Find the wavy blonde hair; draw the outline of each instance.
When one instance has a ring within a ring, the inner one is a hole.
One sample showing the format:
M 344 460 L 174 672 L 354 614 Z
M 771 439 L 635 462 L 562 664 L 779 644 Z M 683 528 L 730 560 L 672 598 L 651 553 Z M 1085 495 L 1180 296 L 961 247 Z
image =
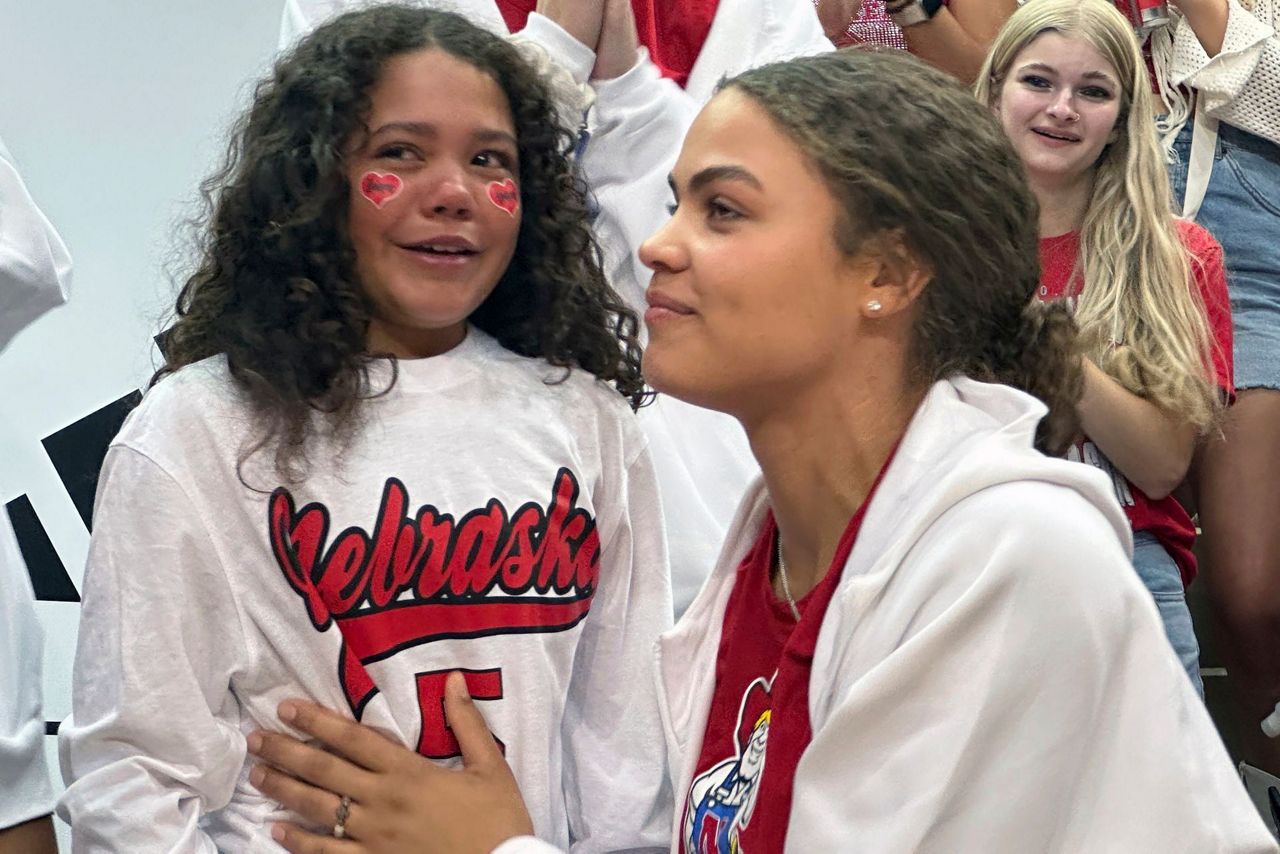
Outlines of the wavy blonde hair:
M 1095 168 L 1092 192 L 1080 231 L 1079 249 L 1072 275 L 1084 283 L 1075 311 L 1085 353 L 1123 386 L 1208 433 L 1221 415 L 1222 403 L 1214 378 L 1211 340 L 1202 299 L 1192 279 L 1192 256 L 1180 237 L 1173 211 L 1166 164 L 1155 128 L 1149 78 L 1133 30 L 1124 16 L 1107 0 L 1033 0 L 1018 10 L 998 34 L 975 85 L 977 99 L 993 107 L 1016 57 L 1041 34 L 1052 31 L 1082 40 L 1099 52 L 1116 70 L 1122 92 L 1115 139 L 1105 147 Z

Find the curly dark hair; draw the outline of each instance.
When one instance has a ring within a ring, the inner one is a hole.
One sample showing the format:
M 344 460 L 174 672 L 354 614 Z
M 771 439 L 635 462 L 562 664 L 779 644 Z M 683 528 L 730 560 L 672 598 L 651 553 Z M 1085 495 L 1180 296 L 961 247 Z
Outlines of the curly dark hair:
M 1038 209 L 1008 140 L 991 113 L 952 77 L 909 55 L 848 50 L 774 64 L 748 71 L 723 84 L 748 95 L 804 150 L 819 169 L 841 210 L 834 237 L 842 252 L 853 255 L 889 235 L 900 235 L 908 250 L 932 271 L 912 340 L 911 364 L 920 381 L 929 383 L 952 374 L 1005 383 L 1036 395 L 1051 409 L 1039 425 L 1036 446 L 1055 455 L 1064 452 L 1079 432 L 1076 406 L 1084 385 L 1074 322 L 1066 305 L 1039 302 Z
M 518 143 L 522 220 L 513 259 L 493 291 L 468 320 L 510 350 L 566 368 L 578 367 L 612 383 L 637 408 L 646 397 L 639 365 L 638 320 L 607 283 L 601 270 L 599 249 L 588 227 L 586 197 L 569 158 L 575 136 L 560 122 L 549 86 L 512 44 L 452 13 L 394 4 L 345 14 L 313 31 L 256 86 L 252 106 L 234 127 L 224 166 L 201 185 L 208 213 L 198 222 L 201 262 L 178 294 L 176 322 L 163 339 L 164 362 L 151 384 L 184 366 L 213 355 L 225 353 L 232 376 L 245 391 L 262 422 L 262 436 L 241 459 L 273 443 L 277 471 L 291 480 L 305 475 L 307 438 L 319 422 L 340 438 L 349 439 L 359 422 L 360 401 L 387 390 L 371 390 L 366 336 L 371 310 L 355 272 L 355 253 L 348 235 L 349 184 L 344 169 L 344 152 L 355 135 L 368 132 L 369 94 L 389 58 L 429 48 L 444 51 L 493 77 L 511 105 Z

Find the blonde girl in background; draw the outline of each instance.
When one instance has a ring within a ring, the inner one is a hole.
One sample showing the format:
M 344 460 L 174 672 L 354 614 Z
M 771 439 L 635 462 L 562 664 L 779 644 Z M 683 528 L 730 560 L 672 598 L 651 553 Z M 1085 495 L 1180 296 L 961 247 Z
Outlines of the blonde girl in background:
M 1185 479 L 1198 442 L 1215 429 L 1233 392 L 1231 319 L 1220 245 L 1204 228 L 1173 217 L 1166 167 L 1154 124 L 1151 86 L 1130 22 L 1111 3 L 1100 0 L 1034 0 L 1015 13 L 997 37 L 974 91 L 995 111 L 1021 160 L 1040 207 L 1041 299 L 1070 299 L 1082 334 L 1086 385 L 1078 409 L 1084 434 L 1068 454 L 1107 471 L 1134 530 L 1134 565 L 1159 607 L 1170 640 L 1199 691 L 1198 648 L 1183 590 L 1196 573 L 1193 522 L 1173 493 Z

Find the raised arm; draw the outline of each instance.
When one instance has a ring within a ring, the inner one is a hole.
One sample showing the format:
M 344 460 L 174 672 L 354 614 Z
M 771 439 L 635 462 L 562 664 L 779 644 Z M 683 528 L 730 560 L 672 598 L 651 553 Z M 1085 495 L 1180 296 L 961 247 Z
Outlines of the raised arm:
M 905 27 L 903 31 L 910 51 L 968 84 L 972 84 L 998 31 L 1017 8 L 1017 0 L 950 0 L 949 5 L 942 7 L 929 21 Z

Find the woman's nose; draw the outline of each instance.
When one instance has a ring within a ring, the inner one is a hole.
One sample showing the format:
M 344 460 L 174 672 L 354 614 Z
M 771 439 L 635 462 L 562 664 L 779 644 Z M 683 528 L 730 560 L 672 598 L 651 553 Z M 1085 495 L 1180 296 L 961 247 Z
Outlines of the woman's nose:
M 673 216 L 656 232 L 641 244 L 638 255 L 644 265 L 655 272 L 671 272 L 682 269 L 688 266 L 687 254 L 681 247 L 677 239 L 678 229 L 677 217 Z

